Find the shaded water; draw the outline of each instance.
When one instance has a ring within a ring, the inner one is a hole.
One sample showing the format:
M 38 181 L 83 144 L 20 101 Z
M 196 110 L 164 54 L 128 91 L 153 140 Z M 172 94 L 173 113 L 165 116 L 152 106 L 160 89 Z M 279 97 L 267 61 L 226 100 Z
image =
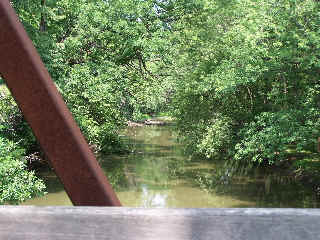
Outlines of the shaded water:
M 115 155 L 100 157 L 100 163 L 107 175 L 123 205 L 135 207 L 319 207 L 316 195 L 309 189 L 287 176 L 257 172 L 250 177 L 238 177 L 227 183 L 223 180 L 219 185 L 214 184 L 214 172 L 220 167 L 211 162 L 198 161 L 190 160 L 188 156 L 184 155 L 182 147 L 176 140 L 175 134 L 170 126 L 147 126 L 127 129 L 124 137 L 128 140 L 133 150 L 131 154 L 119 156 Z M 49 193 L 43 197 L 26 201 L 23 205 L 72 205 L 54 173 L 45 173 L 45 180 L 47 184 Z

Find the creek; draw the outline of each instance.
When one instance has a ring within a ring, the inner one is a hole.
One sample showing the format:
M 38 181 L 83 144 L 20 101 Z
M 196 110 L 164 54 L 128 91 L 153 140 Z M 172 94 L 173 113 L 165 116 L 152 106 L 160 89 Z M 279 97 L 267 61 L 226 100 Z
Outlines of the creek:
M 178 142 L 173 126 L 153 126 L 129 127 L 122 137 L 132 146 L 132 153 L 124 155 L 108 155 L 99 157 L 99 162 L 116 192 L 122 204 L 129 207 L 211 207 L 215 208 L 244 207 L 289 207 L 300 208 L 319 207 L 319 202 L 317 196 L 312 190 L 293 178 L 282 173 L 267 172 L 258 170 L 249 176 L 238 176 L 231 180 L 219 181 L 219 184 L 214 184 L 214 174 L 221 165 L 213 162 L 192 159 L 184 153 L 182 145 Z M 43 197 L 28 200 L 22 205 L 72 205 L 61 184 L 53 172 L 42 172 L 42 177 L 46 182 L 48 194 Z

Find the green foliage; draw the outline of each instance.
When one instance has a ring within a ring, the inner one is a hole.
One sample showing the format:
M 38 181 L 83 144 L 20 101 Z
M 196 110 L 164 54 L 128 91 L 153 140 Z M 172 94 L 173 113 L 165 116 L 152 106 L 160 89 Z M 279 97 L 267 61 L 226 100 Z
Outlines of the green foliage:
M 203 0 L 198 6 L 198 10 L 180 19 L 178 25 L 185 28 L 175 33 L 180 45 L 175 73 L 177 78 L 174 114 L 177 119 L 178 128 L 193 152 L 199 153 L 208 158 L 221 158 L 229 160 L 230 164 L 237 162 L 251 166 L 255 164 L 277 164 L 288 159 L 288 147 L 297 151 L 316 151 L 316 140 L 319 135 L 319 115 L 320 111 L 319 98 L 319 40 L 320 19 L 319 13 L 320 3 L 310 0 L 301 2 L 285 0 L 280 1 L 266 0 L 253 1 L 249 0 L 224 2 Z
M 320 115 L 314 116 L 304 112 L 292 110 L 293 111 L 289 111 L 272 113 L 268 112 L 262 113 L 256 117 L 254 121 L 251 122 L 242 129 L 239 134 L 241 140 L 235 147 L 236 152 L 234 156 L 236 161 L 241 161 L 245 164 L 263 163 L 274 164 L 279 164 L 283 161 L 285 161 L 292 155 L 288 149 L 295 149 L 299 152 L 309 150 L 307 151 L 316 152 L 317 144 L 316 140 L 320 133 L 319 120 Z M 315 125 L 313 124 L 317 121 L 319 122 Z
M 53 72 L 63 72 L 67 74 L 55 80 L 62 90 L 73 72 L 73 68 L 78 68 L 77 64 L 84 67 L 95 77 L 104 78 L 104 82 L 108 84 L 108 91 L 118 99 L 116 108 L 120 108 L 122 114 L 125 118 L 134 120 L 141 113 L 147 113 L 157 111 L 165 105 L 172 85 L 165 73 L 166 62 L 170 60 L 170 45 L 166 39 L 169 33 L 163 27 L 154 7 L 153 1 L 114 1 L 91 3 L 84 5 L 80 5 L 79 15 L 70 35 L 63 39 L 63 41 L 56 44 L 56 48 L 53 52 L 56 60 L 62 61 L 57 65 L 65 66 L 62 70 L 53 68 Z
M 88 142 L 94 150 L 108 152 L 122 151 L 125 147 L 119 138 L 118 131 L 125 126 L 127 120 L 139 120 L 148 114 L 164 109 L 172 92 L 172 80 L 167 73 L 167 65 L 171 60 L 171 47 L 170 42 L 166 40 L 170 34 L 168 22 L 169 15 L 164 17 L 166 4 L 161 2 L 162 7 L 155 7 L 156 2 L 135 0 L 125 1 L 47 0 L 42 2 L 33 0 L 28 1 L 10 0 L 13 6 L 67 104 Z M 1 151 L 7 150 L 0 157 L 0 170 L 1 182 L 0 203 L 16 203 L 43 193 L 44 184 L 36 178 L 34 174 L 26 169 L 25 155 L 30 156 L 41 151 L 31 130 L 11 96 L 7 93 L 1 92 L 0 113 L 0 129 Z M 10 142 L 17 142 L 9 148 L 3 147 Z
M 32 40 L 85 136 L 90 144 L 95 145 L 98 149 L 110 152 L 121 150 L 123 147 L 117 135 L 118 130 L 129 120 L 140 120 L 143 115 L 156 112 L 165 109 L 173 91 L 172 77 L 167 74 L 167 64 L 172 61 L 171 44 L 168 40 L 170 33 L 168 22 L 172 15 L 166 15 L 166 3 L 162 2 L 133 0 L 127 1 L 111 1 L 61 0 L 57 1 L 49 0 L 45 1 L 45 6 L 38 1 L 23 1 L 11 0 L 13 5 Z
M 203 134 L 202 135 L 203 137 L 200 142 L 196 146 L 199 153 L 204 155 L 208 158 L 221 157 L 225 156 L 227 154 L 232 142 L 232 127 L 230 119 L 218 115 L 214 119 L 210 120 L 211 124 L 206 124 L 207 126 Z
M 34 172 L 27 171 L 25 161 L 23 160 L 24 150 L 19 148 L 16 144 L 3 138 L 0 138 L 0 200 L 0 204 L 8 203 L 12 204 L 16 204 L 20 202 L 24 201 L 33 197 L 39 196 L 44 194 L 44 190 L 45 188 L 44 183 L 35 176 Z
M 120 139 L 117 136 L 117 130 L 123 125 L 124 120 L 118 107 L 119 103 L 116 95 L 112 94 L 112 85 L 110 86 L 109 82 L 111 79 L 106 78 L 104 74 L 94 76 L 88 67 L 77 65 L 71 71 L 70 77 L 62 88 L 62 92 L 65 100 L 73 115 L 87 139 L 89 143 L 95 145 L 103 150 L 112 152 L 121 149 Z
M 120 151 L 123 147 L 117 134 L 128 120 L 138 121 L 158 112 L 171 110 L 183 139 L 191 152 L 212 159 L 223 159 L 235 166 L 252 166 L 268 164 L 280 164 L 290 159 L 290 151 L 316 153 L 316 140 L 319 136 L 320 96 L 319 74 L 320 28 L 320 5 L 318 1 L 264 0 L 223 1 L 219 0 L 112 0 L 108 1 L 66 0 L 47 0 L 44 6 L 40 1 L 33 0 L 27 1 L 13 0 L 11 1 L 72 113 L 89 143 L 99 149 L 107 152 Z M 12 99 L 3 96 L 0 104 L 1 114 L 1 124 L 0 135 L 16 142 L 29 153 L 35 151 L 36 141 Z
M 25 121 L 19 109 L 8 91 L 0 92 L 0 171 L 0 204 L 17 204 L 33 197 L 40 196 L 44 194 L 45 187 L 44 183 L 35 176 L 34 172 L 28 170 L 27 167 L 26 156 L 40 150 L 39 149 L 36 140 L 30 128 Z
M 20 147 L 26 150 L 26 154 L 30 154 L 36 151 L 39 151 L 39 148 L 36 139 L 33 134 L 31 129 L 25 120 L 22 114 L 17 105 L 12 97 L 8 92 L 9 91 L 5 91 L 0 94 L 0 136 L 5 138 L 11 141 L 18 143 Z

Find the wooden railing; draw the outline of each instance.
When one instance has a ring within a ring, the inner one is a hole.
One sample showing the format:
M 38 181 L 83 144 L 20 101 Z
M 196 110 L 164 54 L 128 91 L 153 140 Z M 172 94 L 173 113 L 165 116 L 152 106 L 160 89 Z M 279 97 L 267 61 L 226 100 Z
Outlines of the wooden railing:
M 0 210 L 0 239 L 6 239 L 23 240 L 27 239 L 38 240 L 45 240 L 49 239 L 56 240 L 128 240 L 132 239 L 137 240 L 232 240 L 311 240 L 320 239 L 320 210 L 316 209 L 192 209 L 163 209 L 123 208 L 89 207 L 25 207 L 3 206 Z

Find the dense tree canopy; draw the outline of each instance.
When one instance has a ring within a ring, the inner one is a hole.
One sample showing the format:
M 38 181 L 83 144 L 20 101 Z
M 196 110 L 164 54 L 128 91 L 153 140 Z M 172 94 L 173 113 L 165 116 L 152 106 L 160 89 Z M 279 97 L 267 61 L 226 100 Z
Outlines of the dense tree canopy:
M 149 114 L 170 110 L 175 118 L 180 135 L 190 152 L 214 160 L 224 160 L 237 169 L 263 165 L 281 165 L 294 159 L 303 161 L 306 157 L 317 153 L 317 139 L 320 135 L 320 2 L 313 0 L 296 1 L 292 0 L 226 0 L 111 0 L 105 1 L 91 0 L 11 0 L 12 4 L 86 138 L 99 151 L 111 152 L 122 151 L 124 147 L 118 135 L 128 120 L 139 121 Z M 22 150 L 18 158 L 21 163 L 22 155 L 29 156 L 40 150 L 32 133 L 9 94 L 2 94 L 0 129 L 1 142 L 8 142 Z M 38 187 L 30 192 L 37 194 L 42 188 L 34 178 L 33 183 Z M 10 188 L 1 182 L 2 189 Z M 3 161 L 1 155 L 0 168 Z
M 184 24 L 184 31 L 179 33 L 183 42 L 178 66 L 180 70 L 177 75 L 180 82 L 174 105 L 179 127 L 193 151 L 211 158 L 228 158 L 233 162 L 240 161 L 250 165 L 254 162 L 274 164 L 288 159 L 289 149 L 294 149 L 294 153 L 304 151 L 316 152 L 316 142 L 319 135 L 319 109 L 320 103 L 319 66 L 319 3 L 315 1 L 273 1 L 228 1 L 222 4 L 218 1 L 208 1 L 202 7 L 201 13 L 188 20 L 191 24 Z

